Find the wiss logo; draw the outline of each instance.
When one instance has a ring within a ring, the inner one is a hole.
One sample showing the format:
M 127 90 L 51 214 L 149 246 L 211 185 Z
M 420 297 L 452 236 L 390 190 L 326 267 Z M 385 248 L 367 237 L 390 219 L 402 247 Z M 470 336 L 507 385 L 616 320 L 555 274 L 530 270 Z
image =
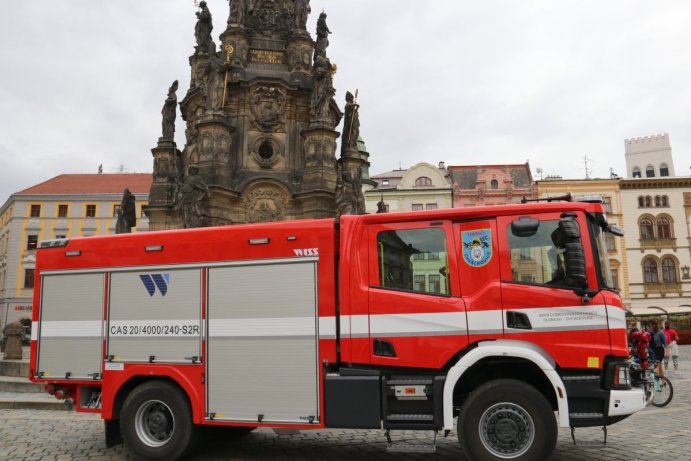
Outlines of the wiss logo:
M 143 284 L 150 296 L 154 296 L 157 287 L 158 288 L 162 296 L 166 295 L 170 281 L 170 273 L 164 273 L 162 274 L 140 275 L 139 276 Z
M 319 256 L 319 248 L 310 248 L 306 249 L 295 249 L 293 250 L 296 256 L 302 257 L 305 256 Z

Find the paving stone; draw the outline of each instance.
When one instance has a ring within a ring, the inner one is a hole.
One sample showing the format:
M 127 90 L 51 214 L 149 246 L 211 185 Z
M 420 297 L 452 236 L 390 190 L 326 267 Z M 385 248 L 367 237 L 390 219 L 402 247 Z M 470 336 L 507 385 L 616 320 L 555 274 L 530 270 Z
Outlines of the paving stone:
M 691 451 L 691 346 L 682 346 L 681 374 L 667 374 L 674 386 L 674 399 L 667 408 L 650 407 L 608 428 L 608 445 L 600 449 L 588 449 L 573 446 L 569 429 L 560 429 L 554 461 L 635 461 L 639 459 L 664 459 L 670 461 L 688 461 Z M 277 431 L 262 428 L 237 439 L 214 439 L 202 446 L 188 459 L 192 461 L 269 460 L 319 460 L 328 459 L 337 461 L 406 460 L 429 460 L 430 454 L 387 453 L 384 431 L 372 430 Z M 0 460 L 37 461 L 115 461 L 134 460 L 123 446 L 105 449 L 102 422 L 97 415 L 54 410 L 0 409 Z M 447 437 L 438 436 L 435 460 L 467 460 L 460 451 L 455 431 Z M 393 435 L 394 440 L 416 443 L 430 442 L 432 435 L 413 431 L 395 431 Z M 575 430 L 578 440 L 602 440 L 601 428 L 584 428 Z

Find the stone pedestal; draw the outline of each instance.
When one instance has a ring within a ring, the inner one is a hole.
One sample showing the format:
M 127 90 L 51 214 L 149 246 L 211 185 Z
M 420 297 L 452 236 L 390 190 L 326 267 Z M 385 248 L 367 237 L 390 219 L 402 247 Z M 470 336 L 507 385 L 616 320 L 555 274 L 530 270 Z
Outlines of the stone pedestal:
M 150 191 L 149 204 L 152 206 L 165 206 L 172 205 L 175 201 L 175 195 L 176 185 L 179 179 L 181 165 L 176 145 L 173 141 L 162 138 L 160 138 L 157 146 L 151 150 L 154 160 L 153 183 Z
M 21 323 L 17 322 L 7 324 L 3 330 L 3 333 L 7 341 L 5 345 L 4 356 L 4 360 L 21 360 L 23 357 L 22 342 L 22 338 L 24 334 L 24 328 Z
M 199 160 L 197 166 L 200 174 L 206 184 L 210 186 L 220 186 L 228 184 L 231 178 L 230 159 L 232 144 L 232 135 L 234 128 L 230 126 L 224 113 L 220 111 L 216 113 L 206 113 L 195 126 L 198 135 L 197 148 Z

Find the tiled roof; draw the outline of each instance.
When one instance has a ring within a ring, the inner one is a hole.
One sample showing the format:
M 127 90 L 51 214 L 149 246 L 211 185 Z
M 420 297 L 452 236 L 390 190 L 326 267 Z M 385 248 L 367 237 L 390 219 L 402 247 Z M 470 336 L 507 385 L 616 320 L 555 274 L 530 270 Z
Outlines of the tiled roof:
M 134 194 L 149 194 L 152 182 L 152 173 L 131 173 L 129 174 L 66 174 L 60 175 L 16 193 L 13 195 L 66 195 L 89 194 L 121 194 L 126 187 Z

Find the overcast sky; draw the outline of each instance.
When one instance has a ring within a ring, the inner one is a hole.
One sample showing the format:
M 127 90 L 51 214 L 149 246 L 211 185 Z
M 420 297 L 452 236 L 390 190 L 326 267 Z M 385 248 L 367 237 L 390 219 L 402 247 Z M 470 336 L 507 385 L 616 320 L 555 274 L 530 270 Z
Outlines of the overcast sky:
M 688 175 L 691 158 L 691 1 L 609 0 L 314 0 L 308 29 L 314 35 L 317 14 L 325 9 L 332 32 L 328 54 L 339 70 L 335 78 L 336 100 L 343 106 L 345 91 L 359 89 L 362 134 L 371 155 L 372 175 L 424 161 L 434 164 L 444 160 L 447 165 L 521 163 L 529 160 L 534 177 L 537 169 L 571 178 L 585 177 L 584 157 L 588 156 L 594 177 L 608 177 L 610 169 L 625 175 L 624 139 L 668 132 L 671 140 L 677 175 Z M 179 100 L 183 98 L 190 81 L 188 58 L 194 51 L 195 4 L 193 0 L 23 0 L 3 2 L 0 20 L 0 204 L 11 194 L 62 173 L 96 173 L 100 163 L 106 171 L 151 172 L 153 163 L 150 151 L 160 135 L 160 113 L 170 82 L 180 79 Z M 214 38 L 224 31 L 228 12 L 228 0 L 208 0 L 215 24 Z M 180 124 L 175 136 L 179 147 L 185 145 Z

